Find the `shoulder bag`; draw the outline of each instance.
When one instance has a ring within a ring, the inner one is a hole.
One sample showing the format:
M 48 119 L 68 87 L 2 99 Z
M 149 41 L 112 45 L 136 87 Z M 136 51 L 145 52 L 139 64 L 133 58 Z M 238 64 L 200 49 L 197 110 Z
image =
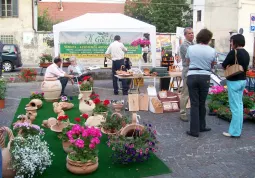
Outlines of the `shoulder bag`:
M 224 73 L 226 78 L 228 78 L 239 74 L 243 72 L 244 72 L 244 70 L 242 66 L 238 64 L 237 55 L 237 50 L 235 50 L 235 64 L 230 66 L 231 65 L 226 66 L 228 67 L 226 68 Z

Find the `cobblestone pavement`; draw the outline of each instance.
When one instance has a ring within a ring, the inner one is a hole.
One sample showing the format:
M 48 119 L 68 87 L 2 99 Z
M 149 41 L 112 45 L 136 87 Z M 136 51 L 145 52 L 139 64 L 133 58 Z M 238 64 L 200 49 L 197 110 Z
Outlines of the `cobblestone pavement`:
M 157 154 L 172 170 L 173 174 L 157 176 L 152 178 L 255 178 L 255 123 L 245 122 L 243 132 L 241 138 L 225 138 L 221 133 L 227 130 L 229 123 L 218 119 L 215 117 L 207 117 L 208 126 L 212 128 L 212 132 L 202 133 L 199 138 L 193 138 L 186 135 L 185 133 L 189 126 L 189 123 L 183 123 L 177 118 L 179 117 L 178 113 L 164 114 L 153 114 L 149 112 L 139 112 L 142 121 L 150 123 L 155 126 L 159 134 L 158 138 L 161 143 L 161 149 Z M 6 108 L 0 112 L 0 125 L 5 125 L 9 126 L 20 100 L 20 98 L 29 96 L 32 91 L 37 91 L 40 87 L 40 83 L 12 83 L 8 85 L 8 94 L 6 102 Z M 118 96 L 112 96 L 112 84 L 110 80 L 103 81 L 95 81 L 96 90 L 100 95 L 102 99 L 106 98 L 110 99 L 127 98 L 120 95 Z M 72 86 L 68 85 L 67 90 L 67 94 L 72 94 Z

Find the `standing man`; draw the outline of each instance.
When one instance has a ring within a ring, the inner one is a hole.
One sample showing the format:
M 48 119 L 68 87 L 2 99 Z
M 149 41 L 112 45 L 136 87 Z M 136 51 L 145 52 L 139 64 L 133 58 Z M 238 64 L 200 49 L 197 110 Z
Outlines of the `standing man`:
M 54 59 L 54 63 L 47 67 L 45 74 L 45 80 L 52 78 L 58 78 L 58 81 L 59 79 L 62 86 L 61 96 L 66 96 L 66 94 L 64 92 L 66 86 L 68 82 L 68 80 L 74 78 L 74 76 L 73 75 L 69 75 L 63 71 L 60 67 L 61 67 L 62 62 L 61 58 L 57 57 Z
M 107 55 L 111 55 L 112 63 L 112 73 L 113 81 L 114 95 L 118 95 L 118 89 L 117 77 L 115 77 L 117 69 L 118 70 L 120 70 L 122 65 L 126 66 L 125 65 L 124 60 L 124 55 L 126 51 L 127 53 L 127 48 L 120 42 L 120 38 L 121 39 L 119 35 L 116 35 L 114 38 L 114 42 L 110 44 L 110 45 L 105 53 Z M 129 88 L 127 82 L 127 80 L 123 79 L 122 78 L 122 83 L 123 95 L 128 95 L 128 92 Z
M 182 60 L 183 69 L 182 72 L 183 85 L 180 102 L 180 119 L 185 122 L 188 122 L 187 114 L 186 109 L 187 111 L 186 106 L 188 102 L 189 96 L 187 84 L 187 74 L 189 69 L 189 65 L 185 57 L 189 46 L 195 44 L 193 43 L 194 37 L 193 29 L 191 27 L 187 27 L 184 31 L 185 40 L 183 44 L 180 47 L 180 56 Z
M 2 56 L 3 48 L 4 46 L 2 42 L 0 40 L 0 78 L 2 75 Z

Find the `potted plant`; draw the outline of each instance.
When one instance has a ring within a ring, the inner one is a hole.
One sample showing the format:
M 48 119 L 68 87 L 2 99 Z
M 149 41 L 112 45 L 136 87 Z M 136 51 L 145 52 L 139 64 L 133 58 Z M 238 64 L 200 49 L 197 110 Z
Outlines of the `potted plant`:
M 68 131 L 72 130 L 72 128 L 74 124 L 72 124 L 70 123 L 67 127 L 62 130 L 62 131 L 58 136 L 59 138 L 62 142 L 63 150 L 67 153 L 69 153 L 73 151 L 71 148 L 71 145 L 73 144 L 70 143 L 67 135 Z M 88 115 L 86 114 L 82 114 L 80 119 L 79 117 L 78 117 L 74 119 L 76 123 L 82 126 L 84 126 L 84 124 L 86 120 L 88 117 Z
M 58 116 L 56 124 L 51 126 L 51 130 L 55 132 L 59 132 L 58 133 L 62 132 L 63 129 L 67 127 L 70 123 L 69 121 L 69 117 L 66 115 L 61 115 L 59 116 Z
M 51 157 L 53 154 L 49 149 L 47 142 L 42 140 L 42 136 L 38 135 L 29 135 L 25 138 L 19 136 L 14 138 L 11 142 L 10 148 L 11 160 L 11 167 L 16 173 L 16 177 L 33 177 L 38 174 L 42 174 L 48 166 L 49 167 L 52 163 Z
M 63 58 L 63 67 L 67 67 L 71 64 L 69 58 Z
M 111 134 L 115 134 L 119 131 L 129 123 L 129 119 L 127 117 L 123 116 L 119 113 L 112 113 L 114 114 L 108 113 L 106 118 L 105 122 L 103 122 L 101 126 L 101 130 L 103 133 L 111 135 Z
M 92 93 L 93 89 L 93 82 L 89 79 L 92 79 L 88 76 L 85 76 L 83 79 L 83 81 L 78 82 L 80 90 L 80 92 L 83 96 L 81 97 L 84 99 L 88 99 Z
M 52 56 L 52 55 L 44 53 L 39 57 L 40 61 L 39 67 L 47 68 L 48 66 L 52 64 L 53 57 Z
M 3 109 L 5 106 L 5 101 L 6 91 L 7 85 L 5 80 L 3 79 L 5 78 L 0 78 L 0 109 Z
M 43 130 L 37 125 L 32 124 L 27 122 L 20 122 L 15 124 L 14 123 L 13 129 L 18 132 L 18 135 L 24 137 L 22 138 L 26 138 L 30 135 L 40 135 L 38 134 L 42 135 L 44 134 Z
M 133 131 L 135 132 L 130 132 L 129 135 L 113 135 L 109 136 L 109 140 L 108 140 L 107 144 L 112 150 L 112 155 L 113 163 L 122 164 L 127 164 L 135 162 L 139 162 L 139 163 L 147 161 L 152 153 L 157 151 L 158 148 L 157 145 L 158 142 L 155 135 L 156 135 L 156 130 L 154 130 L 150 124 L 147 126 L 142 130 L 137 129 Z
M 115 100 L 117 101 L 113 101 L 112 104 L 112 105 L 116 112 L 120 112 L 124 105 L 124 100 Z
M 93 101 L 95 105 L 95 107 L 93 111 L 94 115 L 102 115 L 106 117 L 108 109 L 108 104 L 109 106 L 110 102 L 111 101 L 107 100 L 102 101 L 98 98 L 94 99 Z
M 82 126 L 78 124 L 75 124 L 70 131 L 66 132 L 70 143 L 72 143 L 71 147 L 73 151 L 67 155 L 67 162 L 66 166 L 69 171 L 75 174 L 88 174 L 94 172 L 98 167 L 98 152 L 96 147 L 100 142 L 100 138 L 102 135 L 99 129 L 92 127 L 88 127 Z
M 19 76 L 18 77 L 22 80 L 26 82 L 33 81 L 37 80 L 36 79 L 37 71 L 35 69 L 29 68 L 23 68 L 20 72 Z

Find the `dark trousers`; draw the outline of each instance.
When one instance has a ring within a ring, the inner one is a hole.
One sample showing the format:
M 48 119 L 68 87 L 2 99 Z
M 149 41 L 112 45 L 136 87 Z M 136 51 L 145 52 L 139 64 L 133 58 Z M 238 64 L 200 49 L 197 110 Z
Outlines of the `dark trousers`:
M 148 53 L 143 53 L 143 58 L 145 63 L 147 63 L 147 57 Z
M 118 84 L 118 79 L 119 78 L 115 77 L 117 69 L 118 70 L 120 70 L 121 66 L 124 65 L 124 59 L 120 59 L 122 60 L 117 60 L 113 61 L 112 66 L 112 74 L 113 82 L 114 94 L 118 94 L 118 89 L 119 91 Z M 122 85 L 123 95 L 127 95 L 128 93 L 129 87 L 127 83 L 127 80 L 125 79 L 120 80 L 122 81 Z
M 57 78 L 59 79 L 62 86 L 61 96 L 62 95 L 64 95 L 64 91 L 69 79 L 66 77 L 59 77 L 61 78 Z
M 210 83 L 210 76 L 208 75 L 191 75 L 187 77 L 187 83 L 191 105 L 190 114 L 190 132 L 193 134 L 199 134 L 200 130 L 205 128 L 206 126 L 206 122 L 205 118 L 206 114 L 206 105 L 205 107 L 206 99 L 208 94 Z

